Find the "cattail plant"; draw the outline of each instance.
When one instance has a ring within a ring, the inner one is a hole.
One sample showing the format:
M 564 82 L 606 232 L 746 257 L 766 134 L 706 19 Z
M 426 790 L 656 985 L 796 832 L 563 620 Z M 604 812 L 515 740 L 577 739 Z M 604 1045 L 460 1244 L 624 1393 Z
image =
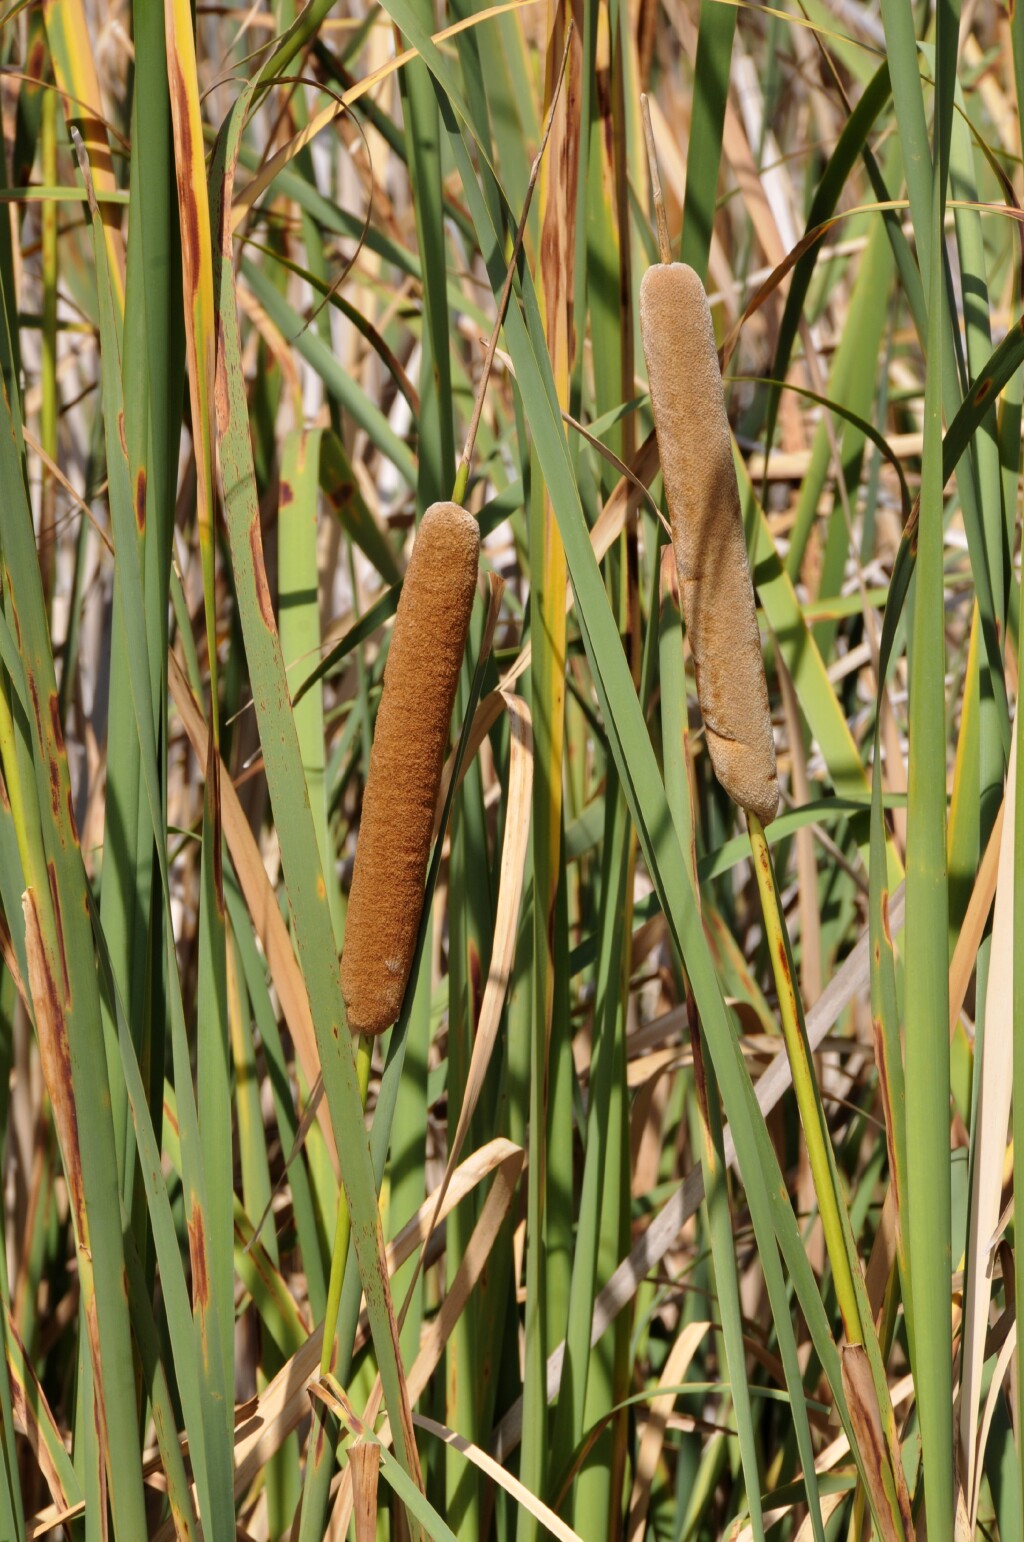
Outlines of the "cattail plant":
M 662 262 L 647 269 L 640 290 L 641 330 L 685 621 L 695 667 L 698 694 L 711 760 L 720 783 L 739 806 L 767 824 L 776 816 L 779 798 L 773 732 L 727 418 L 710 309 L 700 277 L 686 264 Z
M 466 639 L 479 560 L 479 528 L 473 518 L 455 501 L 432 504 L 420 524 L 397 611 L 365 788 L 341 967 L 342 986 L 350 1029 L 361 1034 L 379 1034 L 396 1020 L 407 988 L 423 904 L 423 889 L 451 716 Z M 456 501 L 465 496 L 484 397 L 511 289 L 533 193 L 553 121 L 553 100 L 531 173 L 453 491 Z M 559 78 L 563 76 L 573 29 L 569 26 Z
M 699 700 L 715 772 L 726 791 L 745 812 L 793 1079 L 844 1323 L 850 1342 L 862 1342 L 862 1326 L 844 1225 L 829 1154 L 827 1128 L 811 1061 L 803 1015 L 788 960 L 789 948 L 764 827 L 777 813 L 779 793 L 768 697 L 713 325 L 703 283 L 692 267 L 672 261 L 647 98 L 641 97 L 654 192 L 661 262 L 648 268 L 640 287 L 641 330 L 685 621 L 694 659 Z
M 709 304 L 700 276 L 688 264 L 672 263 L 647 99 L 641 96 L 655 198 L 661 261 L 646 270 L 640 289 L 641 330 L 682 603 L 710 754 L 717 778 L 745 815 L 795 1092 L 848 1348 L 872 1362 L 866 1386 L 857 1393 L 843 1369 L 844 1388 L 851 1403 L 862 1401 L 885 1438 L 876 1503 L 881 1502 L 896 1537 L 910 1511 L 881 1355 L 864 1294 L 851 1226 L 838 1185 L 821 1098 L 812 1063 L 802 1005 L 794 984 L 791 953 L 764 828 L 778 813 L 779 791 L 769 703 L 718 356 Z
M 398 605 L 377 718 L 362 809 L 341 966 L 341 981 L 351 1031 L 378 1035 L 396 1020 L 406 991 L 423 906 L 424 884 L 440 781 L 477 578 L 480 539 L 477 521 L 456 503 L 440 502 L 427 509 L 420 525 Z

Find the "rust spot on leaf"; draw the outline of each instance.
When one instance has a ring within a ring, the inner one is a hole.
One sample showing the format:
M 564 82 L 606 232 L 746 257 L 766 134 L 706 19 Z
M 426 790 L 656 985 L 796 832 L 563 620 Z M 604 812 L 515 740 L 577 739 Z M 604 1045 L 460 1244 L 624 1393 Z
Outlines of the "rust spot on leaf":
M 258 515 L 254 515 L 249 530 L 249 542 L 253 563 L 254 577 L 259 607 L 263 621 L 269 631 L 274 631 L 274 620 L 270 593 L 264 564 L 260 529 Z
M 316 879 L 317 898 L 322 902 L 326 900 L 326 886 L 322 874 L 318 873 Z
M 54 742 L 59 753 L 64 755 L 65 747 L 60 717 L 59 700 L 56 692 L 50 692 L 48 700 L 51 726 Z
M 126 436 L 126 430 L 124 413 L 123 410 L 118 412 L 117 422 L 119 441 L 126 460 L 128 459 L 128 450 Z
M 279 504 L 282 509 L 288 507 L 294 500 L 294 491 L 289 481 L 282 481 L 280 485 L 280 493 Z
M 329 501 L 336 510 L 341 508 L 348 503 L 355 490 L 351 480 L 345 479 L 334 485 L 328 494 Z
M 204 1219 L 198 1205 L 193 1202 L 187 1224 L 192 1272 L 192 1291 L 194 1308 L 205 1310 L 209 1304 L 210 1297 L 206 1240 Z
M 979 403 L 983 402 L 992 390 L 993 382 L 991 377 L 986 377 L 979 381 L 975 389 L 975 402 Z
M 50 756 L 48 760 L 48 773 L 52 813 L 55 821 L 59 821 L 60 813 L 60 783 L 59 768 L 56 760 Z
M 135 494 L 135 512 L 137 527 L 140 533 L 145 532 L 146 520 L 147 492 L 147 475 L 144 467 L 140 467 L 136 473 Z
M 887 944 L 891 949 L 892 945 L 892 940 L 890 926 L 889 903 L 889 893 L 887 889 L 883 889 L 881 896 L 881 916 L 883 931 Z

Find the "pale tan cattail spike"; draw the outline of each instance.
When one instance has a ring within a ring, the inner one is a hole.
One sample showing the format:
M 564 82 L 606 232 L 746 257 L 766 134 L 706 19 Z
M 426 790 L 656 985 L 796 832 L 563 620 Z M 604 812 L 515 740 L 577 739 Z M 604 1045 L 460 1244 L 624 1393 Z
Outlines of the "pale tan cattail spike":
M 695 663 L 698 695 L 714 772 L 733 800 L 767 825 L 777 814 L 779 793 L 769 702 L 712 319 L 705 291 L 695 271 L 683 263 L 651 265 L 643 277 L 640 293 L 641 331 L 688 638 Z
M 376 1035 L 396 1021 L 407 987 L 421 915 L 435 809 L 477 579 L 480 541 L 477 520 L 454 503 L 437 503 L 426 511 L 419 527 L 398 606 L 378 712 L 363 803 L 341 964 L 341 980 L 350 1030 Z

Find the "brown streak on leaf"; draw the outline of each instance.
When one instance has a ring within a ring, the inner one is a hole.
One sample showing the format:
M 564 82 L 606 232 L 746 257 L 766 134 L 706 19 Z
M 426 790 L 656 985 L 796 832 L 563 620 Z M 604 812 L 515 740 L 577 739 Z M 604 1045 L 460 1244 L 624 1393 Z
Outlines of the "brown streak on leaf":
M 205 1223 L 202 1213 L 197 1203 L 193 1201 L 187 1224 L 192 1273 L 193 1308 L 204 1310 L 208 1307 L 210 1298 Z
M 93 1363 L 98 1373 L 100 1362 L 100 1343 L 97 1302 L 94 1292 L 85 1304 L 85 1314 L 87 1331 Z M 106 1438 L 106 1422 L 102 1396 L 94 1396 L 93 1402 L 95 1426 L 100 1442 L 99 1450 L 102 1454 L 110 1451 Z
M 194 303 L 198 293 L 200 278 L 200 250 L 199 215 L 189 173 L 193 160 L 193 146 L 187 87 L 174 49 L 169 49 L 167 62 L 170 95 L 180 142 L 180 155 L 175 157 L 181 238 L 183 274 Z
M 101 1460 L 100 1471 L 101 1481 L 105 1479 L 106 1473 L 110 1470 L 111 1454 L 101 1368 L 100 1341 L 96 1294 L 92 1291 L 85 1303 L 85 1316 L 94 1374 L 93 1415 Z M 104 1498 L 103 1509 L 105 1515 L 106 1503 Z
M 68 1508 L 70 1501 L 46 1441 L 41 1436 L 41 1429 L 44 1424 L 57 1428 L 52 1411 L 12 1317 L 8 1316 L 5 1322 L 5 1331 L 18 1346 L 32 1395 L 27 1395 L 26 1384 L 19 1377 L 12 1362 L 9 1361 L 11 1395 L 15 1420 L 25 1432 L 27 1440 L 57 1508 Z
M 265 625 L 269 631 L 273 632 L 275 627 L 270 592 L 264 562 L 258 513 L 253 518 L 249 528 L 249 543 L 253 564 L 254 578 L 260 612 Z
M 16 643 L 20 653 L 22 646 L 22 637 L 18 612 L 14 599 L 9 569 L 4 568 L 4 584 L 9 600 L 11 618 L 14 629 Z
M 48 775 L 50 791 L 51 808 L 53 816 L 55 822 L 59 822 L 60 814 L 60 776 L 58 763 L 52 756 L 48 756 Z
M 876 1061 L 885 1116 L 884 1123 L 888 1162 L 891 1179 L 898 1194 L 896 1156 L 891 1115 L 891 1094 L 882 1023 L 880 1017 L 872 1016 L 872 1025 Z
M 25 74 L 34 81 L 41 81 L 46 60 L 46 50 L 41 32 L 35 38 L 30 47 L 25 66 Z
M 176 1138 L 180 1140 L 180 1127 L 176 1112 L 165 1099 L 163 1106 L 163 1117 L 170 1130 L 172 1130 Z
M 614 128 L 612 117 L 611 71 L 607 64 L 595 71 L 594 82 L 595 111 L 601 123 L 607 160 L 611 163 L 614 156 Z
M 146 525 L 147 497 L 147 475 L 144 467 L 139 467 L 136 474 L 135 495 L 135 512 L 137 528 L 140 533 L 144 533 Z
M 49 709 L 52 733 L 58 753 L 62 755 L 66 752 L 59 711 L 59 698 L 55 691 L 49 693 Z
M 27 673 L 27 683 L 32 703 L 32 707 L 37 733 L 38 743 L 43 746 L 45 742 L 41 713 L 39 707 L 38 692 L 34 674 L 30 669 Z
M 42 937 L 36 897 L 30 887 L 25 891 L 22 901 L 26 932 L 25 939 L 29 988 L 33 1005 L 43 1074 L 62 1151 L 78 1246 L 87 1248 L 89 1237 L 88 1219 L 86 1211 L 76 1108 L 66 1022 L 60 996 Z
M 63 1001 L 65 1010 L 71 1005 L 71 989 L 65 947 L 61 903 L 55 865 L 52 859 L 47 864 L 48 880 L 53 908 L 56 939 L 63 979 L 64 989 Z
M 279 504 L 281 509 L 288 507 L 294 500 L 294 491 L 289 481 L 281 481 L 280 488 Z
M 352 1477 L 354 1520 L 356 1542 L 373 1542 L 377 1534 L 377 1498 L 380 1463 L 379 1450 L 375 1442 L 360 1439 L 350 1446 L 348 1454 Z
M 889 907 L 889 894 L 888 889 L 883 889 L 881 896 L 881 916 L 883 931 L 888 947 L 892 949 L 892 940 L 890 924 Z
M 857 1437 L 857 1445 L 863 1460 L 863 1467 L 875 1501 L 874 1507 L 879 1521 L 884 1542 L 901 1542 L 890 1509 L 883 1481 L 883 1474 L 891 1475 L 889 1456 L 883 1437 L 877 1401 L 864 1345 L 848 1345 L 841 1348 L 841 1373 L 852 1425 Z
M 80 847 L 80 842 L 74 810 L 72 791 L 69 783 L 66 793 L 66 803 L 68 822 L 69 827 L 73 841 L 76 847 Z
M 230 397 L 224 361 L 226 356 L 226 346 L 223 317 L 218 311 L 216 326 L 216 361 L 214 379 L 214 407 L 218 433 L 223 439 L 230 426 L 231 416 Z

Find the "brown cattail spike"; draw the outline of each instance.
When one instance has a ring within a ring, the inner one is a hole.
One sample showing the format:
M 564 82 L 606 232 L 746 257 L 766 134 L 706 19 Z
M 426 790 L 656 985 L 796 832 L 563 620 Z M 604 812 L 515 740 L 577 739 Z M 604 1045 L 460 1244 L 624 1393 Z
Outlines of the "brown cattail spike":
M 652 265 L 644 275 L 640 293 L 641 330 L 686 626 L 695 665 L 698 694 L 711 758 L 718 780 L 736 803 L 768 824 L 777 814 L 779 794 L 771 718 L 728 423 L 710 309 L 701 280 L 689 266 L 677 263 Z
M 398 606 L 385 673 L 363 803 L 341 964 L 341 980 L 350 1029 L 360 1033 L 380 1034 L 397 1019 L 407 986 L 423 905 L 423 892 L 436 804 L 477 579 L 480 540 L 476 519 L 453 503 L 437 503 L 428 508 L 419 527 Z

